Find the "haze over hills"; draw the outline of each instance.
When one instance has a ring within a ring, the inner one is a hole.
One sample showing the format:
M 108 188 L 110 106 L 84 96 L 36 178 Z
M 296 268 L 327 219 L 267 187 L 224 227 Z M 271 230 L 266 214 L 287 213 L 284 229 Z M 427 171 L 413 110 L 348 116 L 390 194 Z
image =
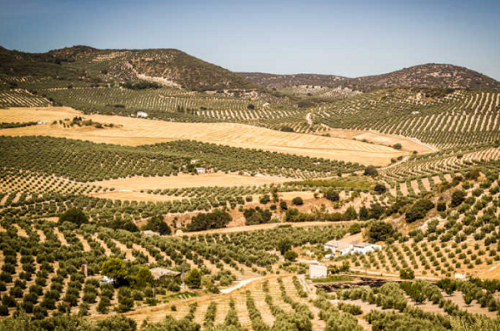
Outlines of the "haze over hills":
M 428 64 L 418 65 L 385 74 L 351 78 L 334 75 L 304 74 L 281 75 L 275 74 L 238 72 L 239 75 L 255 83 L 268 88 L 274 88 L 278 89 L 290 86 L 303 85 L 314 85 L 334 87 L 341 86 L 347 86 L 365 89 L 399 87 L 403 86 L 410 87 L 451 88 L 467 88 L 500 89 L 500 82 L 470 69 L 449 64 L 438 64 L 430 63 Z

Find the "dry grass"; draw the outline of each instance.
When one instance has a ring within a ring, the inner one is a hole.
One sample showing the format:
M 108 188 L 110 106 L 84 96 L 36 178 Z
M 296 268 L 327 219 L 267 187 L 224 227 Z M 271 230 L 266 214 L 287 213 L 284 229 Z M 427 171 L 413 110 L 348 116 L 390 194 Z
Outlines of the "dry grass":
M 188 139 L 245 148 L 259 148 L 264 150 L 280 152 L 313 157 L 319 157 L 380 166 L 390 164 L 390 159 L 406 153 L 386 146 L 371 144 L 349 139 L 283 132 L 241 124 L 231 123 L 178 123 L 162 121 L 139 119 L 128 117 L 97 115 L 84 115 L 77 111 L 70 108 L 60 107 L 51 108 L 20 108 L 0 109 L 0 121 L 6 122 L 44 121 L 48 123 L 39 125 L 20 128 L 2 130 L 2 134 L 12 136 L 43 135 L 133 146 L 184 139 Z M 71 118 L 75 116 L 81 116 L 102 123 L 112 123 L 121 126 L 116 128 L 97 129 L 89 127 L 81 128 L 64 128 L 58 125 L 50 125 L 51 121 Z
M 177 176 L 151 177 L 136 177 L 116 179 L 103 181 L 93 182 L 94 185 L 112 188 L 119 190 L 137 190 L 160 189 L 180 188 L 201 187 L 216 187 L 251 186 L 255 185 L 259 186 L 265 184 L 278 183 L 290 181 L 290 179 L 277 177 L 259 176 L 247 176 L 231 174 L 217 173 L 209 173 L 196 175 L 181 174 Z
M 348 139 L 354 139 L 360 141 L 365 140 L 372 143 L 381 145 L 392 146 L 397 143 L 402 144 L 402 150 L 410 152 L 416 151 L 422 153 L 432 152 L 434 150 L 430 146 L 417 140 L 417 139 L 400 136 L 381 133 L 374 131 L 353 130 L 341 129 L 331 129 L 327 132 L 332 137 Z M 325 132 L 321 132 L 321 134 L 325 134 Z

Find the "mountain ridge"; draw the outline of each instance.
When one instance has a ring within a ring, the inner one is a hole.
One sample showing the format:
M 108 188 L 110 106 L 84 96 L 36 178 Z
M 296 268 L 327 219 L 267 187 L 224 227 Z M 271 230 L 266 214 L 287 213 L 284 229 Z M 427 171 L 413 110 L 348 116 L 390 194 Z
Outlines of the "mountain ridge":
M 255 83 L 268 88 L 282 88 L 297 85 L 316 85 L 332 87 L 344 86 L 357 88 L 363 90 L 377 88 L 400 87 L 454 88 L 479 88 L 500 90 L 500 82 L 488 76 L 468 68 L 450 64 L 432 63 L 426 63 L 405 68 L 387 73 L 375 75 L 363 76 L 353 78 L 336 75 L 310 74 L 301 73 L 297 74 L 276 74 L 252 72 L 236 72 L 241 76 Z

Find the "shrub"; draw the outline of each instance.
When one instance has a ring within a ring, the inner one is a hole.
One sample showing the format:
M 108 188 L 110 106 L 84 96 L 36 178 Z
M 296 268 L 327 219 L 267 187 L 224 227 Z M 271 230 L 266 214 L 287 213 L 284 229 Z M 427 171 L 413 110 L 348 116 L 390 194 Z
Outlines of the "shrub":
M 194 288 L 199 288 L 201 285 L 201 274 L 197 268 L 195 268 L 191 270 L 186 277 L 185 281 L 187 286 Z
M 399 143 L 397 143 L 392 146 L 392 147 L 397 150 L 401 150 L 402 149 L 402 145 Z
M 368 236 L 371 241 L 375 242 L 380 241 L 384 241 L 391 237 L 394 233 L 395 231 L 392 225 L 388 223 L 381 221 L 375 221 L 370 227 L 368 232 Z
M 297 259 L 298 255 L 295 251 L 289 250 L 285 252 L 284 257 L 286 260 L 291 261 L 295 261 Z
M 221 210 L 217 209 L 210 213 L 201 213 L 191 219 L 191 223 L 187 227 L 187 231 L 200 231 L 210 229 L 215 229 L 225 227 L 228 223 L 232 221 L 232 218 L 230 214 Z
M 339 193 L 334 189 L 333 188 L 329 188 L 324 194 L 325 198 L 333 202 L 339 201 L 340 199 Z
M 298 206 L 303 205 L 303 199 L 300 197 L 295 197 L 294 199 L 293 197 L 292 204 Z
M 84 212 L 80 209 L 76 208 L 72 208 L 63 213 L 59 218 L 59 223 L 61 224 L 65 222 L 68 222 L 73 223 L 80 226 L 80 225 L 88 223 L 88 219 Z
M 451 205 L 452 207 L 456 207 L 460 205 L 465 199 L 467 195 L 468 194 L 464 191 L 462 190 L 458 190 L 454 192 L 453 192 L 452 196 Z
M 375 177 L 378 176 L 378 169 L 377 171 L 376 167 L 370 165 L 365 168 L 364 175 L 369 176 Z
M 374 188 L 374 191 L 378 193 L 378 194 L 382 194 L 386 192 L 387 190 L 386 186 L 382 184 L 379 183 L 378 182 Z
M 424 218 L 428 211 L 434 208 L 434 204 L 429 200 L 425 199 L 418 199 L 407 212 L 405 218 L 407 222 L 411 223 L 419 219 L 420 219 Z

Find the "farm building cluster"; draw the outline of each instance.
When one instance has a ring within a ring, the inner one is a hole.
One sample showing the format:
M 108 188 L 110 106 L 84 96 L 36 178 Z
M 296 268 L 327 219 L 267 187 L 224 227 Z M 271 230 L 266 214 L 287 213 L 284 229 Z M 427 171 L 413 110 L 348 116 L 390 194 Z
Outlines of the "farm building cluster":
M 332 252 L 324 256 L 327 258 L 334 256 L 343 256 L 351 254 L 364 254 L 376 251 L 381 250 L 381 245 L 368 243 L 355 243 L 357 242 L 349 243 L 344 241 L 332 240 L 328 242 L 323 246 L 326 252 Z

